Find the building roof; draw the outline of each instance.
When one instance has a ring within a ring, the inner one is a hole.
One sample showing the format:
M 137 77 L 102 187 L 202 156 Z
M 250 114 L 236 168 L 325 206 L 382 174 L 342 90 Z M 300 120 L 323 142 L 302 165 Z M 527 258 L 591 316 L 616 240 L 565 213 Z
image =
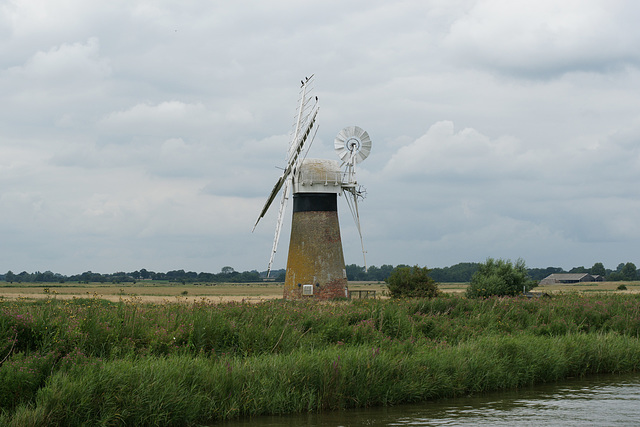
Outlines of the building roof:
M 554 273 L 547 277 L 548 278 L 560 279 L 565 280 L 578 280 L 584 278 L 584 277 L 589 275 L 589 273 Z
M 573 281 L 577 282 L 588 277 L 592 281 L 596 279 L 588 273 L 554 273 L 544 278 L 539 284 L 552 283 L 556 283 L 560 282 Z

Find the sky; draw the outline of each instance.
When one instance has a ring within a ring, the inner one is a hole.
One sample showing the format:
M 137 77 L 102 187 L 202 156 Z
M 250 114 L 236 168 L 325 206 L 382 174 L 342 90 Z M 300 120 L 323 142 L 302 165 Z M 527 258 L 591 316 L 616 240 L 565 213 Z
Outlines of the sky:
M 590 267 L 597 261 L 614 270 L 621 261 L 640 265 L 640 31 L 640 3 L 632 0 L 564 0 L 274 1 L 0 0 L 0 272 L 49 271 L 70 275 L 87 271 L 106 273 L 135 270 L 217 272 L 227 265 L 238 271 L 267 269 L 277 215 L 277 202 L 252 234 L 253 225 L 284 164 L 302 78 L 315 74 L 314 92 L 320 99 L 319 128 L 308 157 L 336 159 L 332 141 L 343 127 L 355 125 L 367 130 L 373 142 L 372 154 L 358 167 L 358 180 L 368 191 L 359 208 L 368 265 L 415 264 L 432 268 L 496 258 L 524 260 L 529 267 Z M 360 242 L 345 200 L 338 200 L 346 264 L 364 265 Z M 274 268 L 286 267 L 291 209 L 289 205 Z

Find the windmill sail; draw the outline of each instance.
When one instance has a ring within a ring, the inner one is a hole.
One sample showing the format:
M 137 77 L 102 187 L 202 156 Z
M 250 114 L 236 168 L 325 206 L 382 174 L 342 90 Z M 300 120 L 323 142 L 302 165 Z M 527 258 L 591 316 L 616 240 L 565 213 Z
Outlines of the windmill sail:
M 312 90 L 313 76 L 303 80 L 300 92 L 300 99 L 287 156 L 287 164 L 282 174 L 275 184 L 261 212 L 254 225 L 253 231 L 269 209 L 280 190 L 284 188 L 280 205 L 272 250 L 267 272 L 267 277 L 269 277 L 271 269 L 279 241 L 280 233 L 292 178 L 304 158 L 303 151 L 309 148 L 317 131 L 317 117 L 319 110 L 319 105 L 318 98 L 309 96 Z
M 265 215 L 275 198 L 287 180 L 291 179 L 291 174 L 296 170 L 301 160 L 300 155 L 305 146 L 310 147 L 313 138 L 306 144 L 312 131 L 314 137 L 317 130 L 316 122 L 319 109 L 319 105 L 317 97 L 313 99 L 309 98 L 309 84 L 312 83 L 313 75 L 304 81 L 301 90 L 300 102 L 296 116 L 296 121 L 289 148 L 287 158 L 287 164 L 281 176 L 274 186 L 253 228 L 254 231 L 258 223 Z

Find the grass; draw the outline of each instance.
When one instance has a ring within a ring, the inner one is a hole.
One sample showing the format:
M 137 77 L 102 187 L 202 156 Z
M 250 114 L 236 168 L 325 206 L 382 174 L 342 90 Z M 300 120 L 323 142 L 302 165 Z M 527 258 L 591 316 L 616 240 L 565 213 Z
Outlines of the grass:
M 64 300 L 49 292 L 47 300 L 9 300 L 0 302 L 0 425 L 108 425 L 120 423 L 135 425 L 197 425 L 241 415 L 275 414 L 392 404 L 516 387 L 594 373 L 635 371 L 640 367 L 640 293 L 558 294 L 551 298 L 492 298 L 474 301 L 452 294 L 429 300 L 369 300 L 329 303 L 266 301 L 258 304 L 236 303 L 220 304 L 201 300 L 188 304 L 144 304 L 140 297 L 124 296 L 116 303 L 98 297 Z
M 407 353 L 394 349 L 384 352 L 362 346 L 343 349 L 329 348 L 314 352 L 298 351 L 288 354 L 266 355 L 250 359 L 232 358 L 213 362 L 203 357 L 174 356 L 161 358 L 153 357 L 139 361 L 132 359 L 117 360 L 66 374 L 55 374 L 37 396 L 35 408 L 21 407 L 9 422 L 15 425 L 78 425 L 82 424 L 105 425 L 120 423 L 135 425 L 184 425 L 201 423 L 241 416 L 339 409 L 377 405 L 388 405 L 481 392 L 498 388 L 524 387 L 541 380 L 554 381 L 565 377 L 604 371 L 613 367 L 637 368 L 640 363 L 640 345 L 636 340 L 610 335 L 578 335 L 561 338 L 538 338 L 511 337 L 504 339 L 487 337 L 455 347 L 420 348 Z

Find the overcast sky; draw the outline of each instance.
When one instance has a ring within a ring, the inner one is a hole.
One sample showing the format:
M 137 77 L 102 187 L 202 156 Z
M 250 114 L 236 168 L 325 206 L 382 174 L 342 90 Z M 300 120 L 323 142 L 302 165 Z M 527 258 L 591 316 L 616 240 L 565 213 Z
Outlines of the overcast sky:
M 301 79 L 315 73 L 315 93 L 320 99 L 319 131 L 308 156 L 334 159 L 333 139 L 344 126 L 357 125 L 368 131 L 373 142 L 372 154 L 359 167 L 359 180 L 368 190 L 360 209 L 368 263 L 438 267 L 493 258 L 524 259 L 529 267 L 590 267 L 597 261 L 614 270 L 619 262 L 640 262 L 640 2 L 607 0 L 260 1 L 0 0 L 0 273 L 50 270 L 59 273 L 184 270 L 218 272 L 226 265 L 240 271 L 267 268 L 277 214 L 274 207 L 251 234 L 254 223 L 284 163 Z M 355 227 L 345 201 L 338 200 L 346 264 L 363 264 Z M 274 269 L 286 266 L 291 210 L 289 206 Z

